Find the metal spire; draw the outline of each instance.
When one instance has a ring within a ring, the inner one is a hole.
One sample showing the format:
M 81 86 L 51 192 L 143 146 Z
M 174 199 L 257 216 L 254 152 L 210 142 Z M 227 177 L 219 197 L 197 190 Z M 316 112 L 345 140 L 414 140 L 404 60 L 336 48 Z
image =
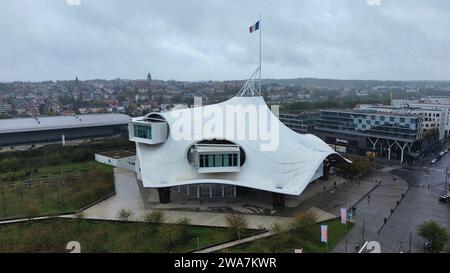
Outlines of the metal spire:
M 240 90 L 236 96 L 244 97 L 245 96 L 261 96 L 260 90 L 256 85 L 258 82 L 260 85 L 260 80 L 258 80 L 257 76 L 259 75 L 261 67 L 258 67 L 255 71 L 250 77 Z

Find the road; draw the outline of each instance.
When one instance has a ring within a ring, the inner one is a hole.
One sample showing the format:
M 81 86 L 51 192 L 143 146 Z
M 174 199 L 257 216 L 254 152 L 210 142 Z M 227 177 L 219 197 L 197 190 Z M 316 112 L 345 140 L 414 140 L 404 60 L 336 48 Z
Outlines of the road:
M 408 183 L 410 187 L 403 199 L 399 196 L 398 183 L 388 183 L 389 179 L 383 179 L 383 186 L 375 190 L 373 195 L 379 197 L 376 203 L 373 197 L 369 205 L 368 200 L 362 202 L 358 209 L 358 214 L 355 218 L 355 228 L 335 247 L 334 252 L 346 252 L 355 252 L 355 243 L 361 244 L 365 240 L 374 240 L 380 242 L 382 252 L 423 252 L 423 245 L 424 241 L 417 233 L 417 227 L 425 221 L 433 220 L 450 230 L 450 206 L 437 200 L 444 188 L 445 178 L 445 168 L 450 166 L 450 152 L 433 165 L 430 164 L 431 158 L 427 159 L 422 164 L 418 164 L 414 167 L 402 167 L 387 171 L 386 175 L 396 176 Z M 386 223 L 383 227 L 384 218 L 388 218 Z M 397 201 L 392 202 L 395 198 Z

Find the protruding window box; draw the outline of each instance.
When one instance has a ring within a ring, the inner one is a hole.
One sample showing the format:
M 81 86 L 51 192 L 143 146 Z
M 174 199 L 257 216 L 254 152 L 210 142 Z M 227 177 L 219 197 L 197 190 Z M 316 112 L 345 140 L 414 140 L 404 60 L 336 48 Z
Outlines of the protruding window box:
M 166 121 L 133 121 L 129 123 L 129 140 L 135 142 L 148 144 L 152 145 L 162 143 L 166 141 L 168 136 L 168 125 Z
M 198 169 L 198 173 L 216 173 L 239 172 L 240 170 L 240 150 L 237 145 L 223 144 L 198 144 L 194 146 L 195 160 L 195 165 Z

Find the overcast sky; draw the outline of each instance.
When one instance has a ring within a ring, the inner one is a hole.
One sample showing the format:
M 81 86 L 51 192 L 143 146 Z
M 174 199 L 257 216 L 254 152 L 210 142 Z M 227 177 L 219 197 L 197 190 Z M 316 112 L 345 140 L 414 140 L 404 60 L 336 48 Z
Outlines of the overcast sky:
M 81 80 L 98 78 L 105 79 L 122 78 L 143 79 L 149 71 L 155 79 L 198 80 L 226 80 L 247 78 L 258 66 L 259 33 L 248 34 L 248 27 L 257 21 L 258 13 L 262 14 L 263 78 L 285 78 L 306 77 L 348 79 L 407 80 L 450 80 L 450 0 L 329 0 L 255 1 L 207 0 L 200 1 L 142 0 L 81 0 L 81 5 L 67 5 L 78 0 L 0 0 L 0 81 L 26 80 L 30 81 L 74 79 L 76 74 Z

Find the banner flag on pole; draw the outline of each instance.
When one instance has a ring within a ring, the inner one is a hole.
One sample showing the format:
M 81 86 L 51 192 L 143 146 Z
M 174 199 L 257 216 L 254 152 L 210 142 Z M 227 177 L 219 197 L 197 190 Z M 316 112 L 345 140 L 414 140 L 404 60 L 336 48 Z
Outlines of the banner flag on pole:
M 249 32 L 251 33 L 259 29 L 259 22 L 258 20 L 255 24 L 249 27 Z
M 346 224 L 347 220 L 347 209 L 345 208 L 341 208 L 340 210 L 341 218 L 341 222 L 342 224 Z
M 323 242 L 327 243 L 328 239 L 328 226 L 326 225 L 321 225 L 321 242 Z

